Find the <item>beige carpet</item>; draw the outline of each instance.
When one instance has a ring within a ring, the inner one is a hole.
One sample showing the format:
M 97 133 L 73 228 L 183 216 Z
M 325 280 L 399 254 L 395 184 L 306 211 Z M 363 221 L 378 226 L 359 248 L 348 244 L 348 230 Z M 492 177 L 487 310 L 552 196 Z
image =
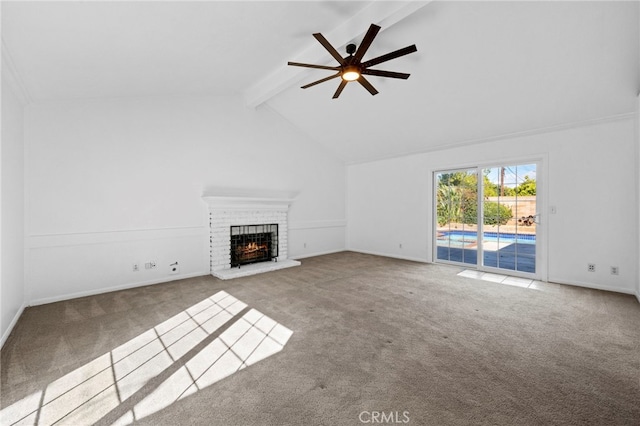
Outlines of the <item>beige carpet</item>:
M 4 420 L 22 410 L 28 424 L 43 423 L 45 411 L 53 402 L 74 411 L 59 424 L 88 424 L 77 413 L 95 412 L 100 425 L 136 417 L 141 425 L 357 425 L 374 420 L 419 425 L 527 425 L 556 424 L 630 425 L 640 423 L 640 305 L 632 296 L 544 283 L 539 289 L 526 289 L 455 276 L 461 270 L 346 252 L 303 260 L 300 267 L 224 282 L 208 276 L 27 308 L 2 350 L 1 398 Z M 223 290 L 240 303 L 219 329 L 214 327 L 161 368 L 145 361 L 144 368 L 156 375 L 140 386 L 128 390 L 120 383 L 115 387 L 117 399 L 83 394 L 77 388 L 59 389 L 64 380 L 96 380 L 111 370 L 119 348 L 132 344 L 188 312 L 195 312 L 213 295 L 219 300 Z M 159 402 L 143 416 L 137 404 L 156 401 L 152 396 L 191 385 L 176 379 L 198 361 L 217 358 L 210 349 L 242 322 L 250 310 L 258 310 L 264 321 L 294 333 L 284 339 L 250 328 L 265 341 L 281 343 L 264 357 L 225 378 L 196 383 L 174 403 Z M 108 367 L 91 378 L 77 377 L 105 360 Z

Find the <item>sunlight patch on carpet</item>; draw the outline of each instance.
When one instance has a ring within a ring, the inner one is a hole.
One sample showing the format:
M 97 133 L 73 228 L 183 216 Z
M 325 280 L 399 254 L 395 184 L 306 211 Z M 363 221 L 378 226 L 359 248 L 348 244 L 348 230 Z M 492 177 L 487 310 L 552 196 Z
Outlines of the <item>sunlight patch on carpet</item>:
M 459 276 L 497 283 L 525 288 L 529 288 L 532 284 L 536 284 L 538 282 L 531 279 L 516 277 L 505 275 L 485 272 L 474 270 L 464 270 L 457 274 Z
M 294 332 L 254 309 L 248 309 L 247 305 L 224 291 L 215 294 L 49 384 L 41 391 L 33 393 L 0 411 L 0 421 L 3 425 L 68 424 L 91 424 L 114 414 L 118 416 L 117 424 L 128 424 L 166 408 L 174 402 L 205 388 L 242 369 L 281 351 Z M 126 401 L 129 408 L 133 403 L 132 410 L 121 407 Z

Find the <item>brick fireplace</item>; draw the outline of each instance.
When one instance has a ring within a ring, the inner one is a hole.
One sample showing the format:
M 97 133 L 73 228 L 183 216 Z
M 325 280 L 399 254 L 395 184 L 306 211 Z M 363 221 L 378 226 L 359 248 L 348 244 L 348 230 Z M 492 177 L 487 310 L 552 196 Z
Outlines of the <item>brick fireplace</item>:
M 300 265 L 300 262 L 288 259 L 287 241 L 288 237 L 288 210 L 294 198 L 291 194 L 232 195 L 222 194 L 202 197 L 209 207 L 210 241 L 210 270 L 212 275 L 221 279 L 228 279 L 256 274 Z M 245 243 L 245 261 L 239 262 L 237 248 L 232 252 L 232 239 L 241 240 Z M 271 235 L 268 244 L 278 244 L 274 247 L 269 246 L 269 254 L 263 246 L 267 241 L 258 243 L 258 239 L 266 238 L 266 234 L 273 235 L 274 230 L 277 230 L 275 241 Z M 247 237 L 239 237 L 242 230 L 254 235 Z M 264 253 L 266 257 L 259 259 L 255 257 Z

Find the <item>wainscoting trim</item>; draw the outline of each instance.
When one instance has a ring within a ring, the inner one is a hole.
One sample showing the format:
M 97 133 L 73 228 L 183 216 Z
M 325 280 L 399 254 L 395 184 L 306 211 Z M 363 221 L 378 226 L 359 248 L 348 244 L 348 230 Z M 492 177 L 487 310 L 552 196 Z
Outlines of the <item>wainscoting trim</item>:
M 292 230 L 310 229 L 327 228 L 342 227 L 346 227 L 347 221 L 343 219 L 339 220 L 318 220 L 296 221 L 289 221 L 289 229 Z
M 171 238 L 202 236 L 208 235 L 208 228 L 205 226 L 191 227 L 159 228 L 151 229 L 123 230 L 59 234 L 50 234 L 32 235 L 27 237 L 27 249 L 39 248 L 69 246 L 75 246 L 89 244 L 99 244 L 147 240 Z

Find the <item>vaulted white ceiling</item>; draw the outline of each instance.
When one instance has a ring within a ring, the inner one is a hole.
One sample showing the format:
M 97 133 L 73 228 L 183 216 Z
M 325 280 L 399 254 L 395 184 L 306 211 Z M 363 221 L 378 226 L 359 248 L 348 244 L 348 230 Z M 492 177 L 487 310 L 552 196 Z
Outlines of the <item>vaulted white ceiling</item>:
M 470 143 L 479 140 L 598 119 L 635 111 L 640 71 L 638 2 L 337 2 L 333 1 L 315 2 L 87 2 L 2 2 L 3 59 L 9 62 L 32 102 L 63 99 L 182 95 L 243 95 L 249 107 L 271 108 L 346 162 L 356 162 Z M 372 77 L 368 79 L 381 92 L 373 97 L 356 83 L 350 83 L 337 101 L 331 98 L 339 81 L 333 80 L 302 91 L 298 86 L 328 76 L 329 71 L 287 68 L 287 60 L 331 64 L 333 59 L 310 34 L 321 31 L 340 52 L 349 41 L 358 43 L 371 22 L 383 27 L 364 59 L 370 58 L 415 43 L 419 52 L 378 65 L 374 68 L 412 73 L 408 81 Z
M 287 57 L 309 43 L 310 28 L 330 28 L 350 17 L 367 3 L 339 3 L 212 1 L 180 2 L 115 1 L 9 2 L 2 1 L 2 40 L 33 101 L 82 98 L 182 95 L 212 95 L 242 93 L 247 87 L 284 63 Z

